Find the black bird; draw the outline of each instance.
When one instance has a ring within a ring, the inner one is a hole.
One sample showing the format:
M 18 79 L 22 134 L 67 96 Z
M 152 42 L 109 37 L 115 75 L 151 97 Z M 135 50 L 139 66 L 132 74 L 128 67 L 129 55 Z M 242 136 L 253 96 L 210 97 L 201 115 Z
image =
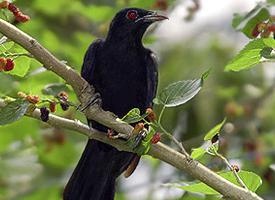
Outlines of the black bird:
M 121 10 L 117 13 L 111 23 L 107 38 L 104 40 L 99 39 L 93 42 L 89 47 L 85 55 L 81 73 L 82 77 L 90 84 L 94 86 L 96 90 L 100 95 L 102 100 L 102 109 L 111 111 L 121 118 L 132 108 L 138 108 L 144 113 L 148 107 L 152 107 L 152 101 L 156 94 L 158 78 L 157 65 L 152 55 L 152 51 L 144 47 L 142 43 L 142 38 L 147 28 L 154 22 L 163 20 L 168 18 L 154 12 L 136 8 L 129 8 Z M 119 151 L 113 147 L 95 140 L 89 140 L 78 164 L 64 191 L 63 196 L 64 200 L 113 200 L 115 191 L 115 180 L 121 173 L 127 169 L 131 162 L 139 160 L 133 153 Z M 93 121 L 87 120 L 92 127 L 101 131 L 107 132 L 108 128 Z

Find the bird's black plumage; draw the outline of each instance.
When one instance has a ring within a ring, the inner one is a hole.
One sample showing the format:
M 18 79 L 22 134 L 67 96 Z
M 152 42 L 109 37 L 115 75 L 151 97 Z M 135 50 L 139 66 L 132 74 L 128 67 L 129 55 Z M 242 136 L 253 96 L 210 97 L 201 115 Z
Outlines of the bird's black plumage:
M 96 92 L 100 93 L 102 101 L 102 108 L 114 113 L 119 117 L 123 117 L 127 112 L 133 108 L 139 108 L 143 113 L 147 108 L 152 106 L 152 101 L 155 96 L 157 87 L 157 66 L 150 50 L 145 48 L 142 44 L 142 37 L 149 25 L 156 21 L 159 21 L 166 18 L 153 12 L 135 8 L 128 8 L 118 12 L 111 23 L 109 32 L 106 40 L 99 39 L 91 44 L 86 53 L 83 64 L 81 75 L 91 84 L 95 87 Z M 78 164 L 74 172 L 66 187 L 63 195 L 65 200 L 112 200 L 114 197 L 115 180 L 129 165 L 136 155 L 128 152 L 121 152 L 110 146 L 95 140 L 89 140 Z M 107 128 L 93 121 L 88 120 L 92 127 L 102 131 L 106 132 Z

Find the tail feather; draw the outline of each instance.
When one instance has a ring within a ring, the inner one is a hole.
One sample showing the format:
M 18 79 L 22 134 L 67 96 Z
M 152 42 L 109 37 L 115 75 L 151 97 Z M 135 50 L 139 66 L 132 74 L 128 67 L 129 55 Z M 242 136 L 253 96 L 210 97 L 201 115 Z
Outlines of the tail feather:
M 113 200 L 115 191 L 115 181 L 118 176 L 125 170 L 131 161 L 133 157 L 133 153 L 124 152 L 120 152 L 114 148 L 108 145 L 95 140 L 89 140 L 82 155 L 80 160 L 64 190 L 63 197 L 64 200 Z

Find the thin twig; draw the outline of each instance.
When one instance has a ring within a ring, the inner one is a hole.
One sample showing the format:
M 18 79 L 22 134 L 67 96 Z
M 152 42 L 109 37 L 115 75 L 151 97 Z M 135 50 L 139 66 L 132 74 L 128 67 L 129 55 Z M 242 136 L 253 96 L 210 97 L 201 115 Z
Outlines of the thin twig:
M 232 166 L 227 159 L 228 158 L 226 158 L 215 150 L 212 152 L 214 152 L 214 156 L 215 155 L 221 159 L 233 173 L 237 181 L 244 189 L 248 190 L 247 186 L 245 184 L 240 177 L 237 172 Z
M 168 137 L 169 137 L 170 140 L 172 140 L 172 142 L 178 146 L 180 150 L 180 152 L 186 156 L 186 158 L 190 158 L 190 156 L 185 149 L 182 143 L 177 140 L 174 136 L 166 131 L 166 130 L 161 124 L 162 117 L 164 113 L 166 107 L 164 106 L 163 106 L 161 111 L 159 115 L 158 121 L 156 122 L 158 127 L 160 127 L 160 128 L 164 134 Z
M 173 135 L 167 132 L 161 124 L 158 124 L 158 125 L 163 133 L 168 137 L 170 138 L 168 139 L 171 139 L 173 143 L 177 145 L 179 147 L 180 151 L 185 157 L 189 159 L 190 157 L 190 156 L 187 152 L 183 146 L 183 144 L 176 139 Z

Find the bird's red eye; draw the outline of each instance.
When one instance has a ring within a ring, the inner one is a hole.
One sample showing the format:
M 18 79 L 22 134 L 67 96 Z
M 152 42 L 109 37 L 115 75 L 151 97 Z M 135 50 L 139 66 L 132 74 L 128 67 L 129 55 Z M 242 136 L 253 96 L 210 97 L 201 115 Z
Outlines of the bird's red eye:
M 127 16 L 128 19 L 133 21 L 133 20 L 137 19 L 138 15 L 137 11 L 133 10 L 129 11 L 128 11 L 126 16 Z

